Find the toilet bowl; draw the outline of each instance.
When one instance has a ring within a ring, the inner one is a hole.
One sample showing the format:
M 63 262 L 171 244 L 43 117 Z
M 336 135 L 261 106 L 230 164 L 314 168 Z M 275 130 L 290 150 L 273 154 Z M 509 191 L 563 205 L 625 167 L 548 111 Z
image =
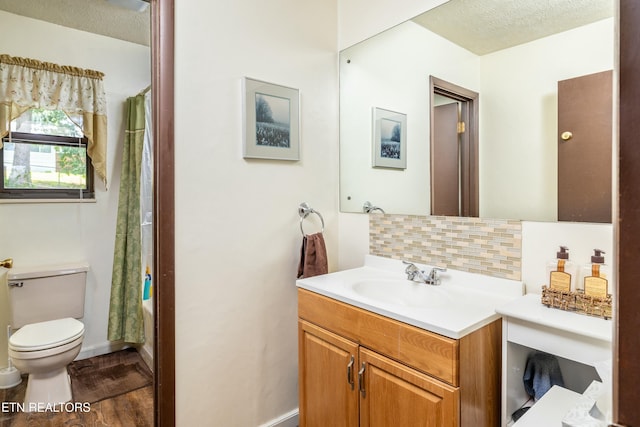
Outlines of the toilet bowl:
M 88 266 L 84 263 L 78 263 L 23 269 L 13 269 L 9 274 L 8 288 L 9 296 L 10 325 L 13 332 L 9 338 L 8 353 L 14 365 L 20 372 L 29 374 L 24 403 L 24 411 L 43 411 L 50 405 L 58 405 L 71 401 L 73 397 L 67 367 L 79 354 L 83 340 L 85 328 L 80 320 L 84 314 L 84 302 Z
M 72 394 L 69 377 L 67 371 L 67 366 L 79 354 L 84 334 L 84 325 L 78 320 L 71 318 L 65 318 L 26 325 L 11 336 L 9 342 L 8 351 L 14 365 L 19 371 L 29 374 L 28 382 L 24 402 L 26 411 L 32 411 L 44 407 L 48 404 L 58 404 L 72 400 Z

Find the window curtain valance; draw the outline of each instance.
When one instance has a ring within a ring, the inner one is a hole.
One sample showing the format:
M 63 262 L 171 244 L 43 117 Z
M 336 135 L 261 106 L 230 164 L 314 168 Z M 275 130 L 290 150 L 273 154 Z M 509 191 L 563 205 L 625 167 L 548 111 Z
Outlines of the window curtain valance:
M 107 185 L 106 172 L 107 123 L 106 100 L 102 81 L 104 74 L 98 71 L 54 64 L 26 58 L 21 58 L 0 54 L 0 136 L 4 137 L 10 132 L 10 122 L 31 108 L 39 108 L 51 110 L 63 110 L 73 121 L 73 115 L 83 115 L 82 130 L 88 141 L 87 151 L 96 172 L 102 181 Z M 0 139 L 0 149 L 2 144 Z

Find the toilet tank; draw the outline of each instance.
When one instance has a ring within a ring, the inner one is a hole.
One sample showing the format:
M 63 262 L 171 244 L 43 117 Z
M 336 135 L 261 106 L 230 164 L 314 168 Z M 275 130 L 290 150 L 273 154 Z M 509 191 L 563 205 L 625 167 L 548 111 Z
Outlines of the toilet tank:
M 87 263 L 80 263 L 52 265 L 39 267 L 19 268 L 11 268 L 8 275 L 8 293 L 10 324 L 14 330 L 27 324 L 69 317 L 78 319 L 84 317 L 84 309 L 86 282 L 86 277 L 89 267 Z

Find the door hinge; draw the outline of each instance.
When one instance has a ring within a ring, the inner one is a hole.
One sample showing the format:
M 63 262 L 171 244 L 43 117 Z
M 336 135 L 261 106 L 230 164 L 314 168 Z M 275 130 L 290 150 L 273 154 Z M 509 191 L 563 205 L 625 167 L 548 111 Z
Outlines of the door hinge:
M 465 122 L 458 122 L 457 125 L 457 133 L 460 134 L 465 132 Z

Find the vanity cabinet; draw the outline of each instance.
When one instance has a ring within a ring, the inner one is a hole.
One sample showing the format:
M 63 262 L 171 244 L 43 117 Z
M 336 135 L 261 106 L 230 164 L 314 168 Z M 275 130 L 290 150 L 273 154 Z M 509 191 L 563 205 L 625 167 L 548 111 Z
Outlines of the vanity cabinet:
M 302 426 L 312 427 L 337 426 L 351 427 L 364 426 L 393 426 L 398 425 L 457 426 L 457 410 L 458 390 L 417 371 L 307 322 L 299 320 L 301 386 L 300 397 L 301 413 L 300 420 Z
M 347 427 L 370 426 L 496 427 L 499 423 L 500 403 L 500 358 L 501 322 L 497 320 L 459 339 L 448 338 L 341 302 L 303 289 L 298 289 L 299 305 L 299 353 L 300 427 L 343 426 Z

